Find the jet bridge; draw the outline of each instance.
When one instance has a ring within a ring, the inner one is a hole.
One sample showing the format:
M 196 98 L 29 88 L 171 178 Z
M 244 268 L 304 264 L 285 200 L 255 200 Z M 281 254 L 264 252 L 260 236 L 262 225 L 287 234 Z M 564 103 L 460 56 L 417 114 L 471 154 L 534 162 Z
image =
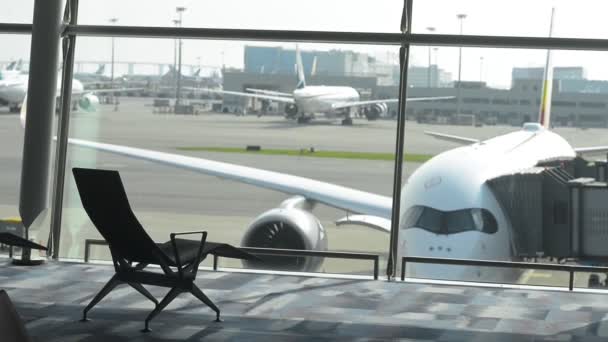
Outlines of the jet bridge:
M 521 172 L 492 179 L 487 182 L 495 195 L 511 223 L 513 230 L 511 237 L 511 244 L 514 255 L 521 258 L 550 257 L 561 259 L 569 258 L 584 259 L 604 259 L 608 262 L 608 186 L 606 182 L 608 173 L 606 162 L 588 162 L 580 157 L 569 161 L 554 162 L 521 171 Z

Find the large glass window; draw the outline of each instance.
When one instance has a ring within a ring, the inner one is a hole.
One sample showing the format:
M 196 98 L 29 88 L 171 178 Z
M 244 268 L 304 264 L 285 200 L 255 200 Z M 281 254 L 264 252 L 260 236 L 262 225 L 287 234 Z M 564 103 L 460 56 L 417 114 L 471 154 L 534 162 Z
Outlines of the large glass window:
M 8 2 L 3 3 L 1 7 L 0 16 L 0 23 L 32 23 L 33 14 L 34 2 L 33 0 L 25 0 L 23 1 L 13 2 L 9 4 Z
M 399 76 L 398 47 L 262 42 L 79 37 L 74 77 L 85 90 L 74 103 L 79 109 L 72 114 L 70 137 L 114 145 L 90 149 L 71 143 L 68 165 L 120 169 L 133 207 L 154 239 L 164 241 L 170 231 L 188 230 L 205 224 L 211 238 L 239 245 L 269 247 L 369 251 L 385 255 L 390 225 Z M 602 67 L 606 52 L 552 51 L 553 83 L 545 81 L 547 52 L 543 50 L 430 46 L 412 46 L 408 55 L 406 127 L 400 228 L 420 227 L 437 235 L 430 239 L 424 230 L 400 229 L 398 255 L 500 260 L 520 260 L 539 256 L 549 258 L 570 243 L 550 243 L 546 232 L 563 230 L 565 219 L 546 227 L 544 210 L 564 201 L 564 190 L 547 197 L 542 180 L 558 172 L 559 179 L 598 175 L 588 162 L 574 158 L 577 146 L 606 145 L 605 81 L 608 77 Z M 139 1 L 81 2 L 80 24 L 301 30 L 349 32 L 398 32 L 402 2 L 366 3 L 335 2 L 296 8 L 288 2 L 267 0 L 259 2 L 236 1 L 214 4 L 155 1 L 147 3 L 146 16 L 138 16 L 141 5 Z M 594 21 L 603 21 L 603 5 L 544 1 L 529 5 L 434 1 L 414 1 L 413 33 L 548 37 L 551 7 L 557 7 L 553 37 L 604 38 L 605 34 Z M 68 175 L 64 208 L 62 256 L 81 258 L 85 239 L 99 237 L 82 211 L 72 180 Z M 369 267 L 347 262 L 297 258 L 278 261 L 309 269 L 352 273 L 369 272 Z M 466 268 L 455 271 L 455 279 L 486 280 L 496 275 L 484 270 Z M 543 85 L 553 86 L 551 121 L 547 123 L 548 112 L 539 110 Z M 408 267 L 409 272 L 430 276 L 445 275 L 441 266 Z M 141 149 L 169 153 L 143 160 Z M 583 7 L 587 18 L 585 26 L 576 20 Z M 97 249 L 92 257 L 109 258 L 104 249 Z M 351 107 L 348 102 L 375 101 Z M 459 234 L 476 230 L 487 234 Z M 597 15 L 587 15 L 591 7 Z
M 189 165 L 175 165 L 162 160 L 145 161 L 135 155 L 125 156 L 70 144 L 67 167 L 91 167 L 119 170 L 135 213 L 155 241 L 167 241 L 171 232 L 205 229 L 209 232 L 208 240 L 253 247 L 370 252 L 385 255 L 389 237 L 386 224 L 380 232 L 348 219 L 354 214 L 376 215 L 390 222 L 396 124 L 395 120 L 398 74 L 395 47 L 280 43 L 183 41 L 179 101 L 176 107 L 177 68 L 173 68 L 173 40 L 114 38 L 114 94 L 109 87 L 112 38 L 78 38 L 75 79 L 87 79 L 88 94 L 99 99 L 98 108 L 78 108 L 71 116 L 70 137 L 119 146 L 143 149 L 190 157 Z M 83 258 L 85 239 L 101 238 L 83 212 L 72 176 L 68 171 L 66 180 L 61 253 L 63 257 Z M 309 261 L 299 258 L 268 259 L 261 267 L 330 272 L 372 274 L 372 262 L 314 258 Z M 200 166 L 206 161 L 230 163 L 238 168 L 248 167 L 274 172 L 255 181 L 247 179 L 256 171 L 249 170 L 238 176 L 217 177 L 211 166 Z M 379 197 L 381 210 L 359 210 L 369 195 Z M 199 58 L 223 53 L 226 60 L 241 60 L 239 65 L 212 59 L 199 65 Z M 283 202 L 311 191 L 310 203 L 296 203 L 294 208 Z M 105 247 L 93 247 L 91 258 L 109 259 L 110 255 Z M 389 102 L 350 106 L 349 102 L 370 101 L 387 98 Z M 301 57 L 304 78 L 297 76 L 298 52 Z M 222 259 L 221 266 L 241 266 L 235 262 Z M 152 55 L 142 51 L 152 46 L 160 53 Z M 349 198 L 352 189 L 366 192 Z M 345 224 L 337 227 L 335 221 L 346 217 Z M 302 80 L 306 87 L 297 88 Z M 325 201 L 326 194 L 335 197 Z
M 554 37 L 583 38 L 606 38 L 608 31 L 603 24 L 604 18 L 602 14 L 608 9 L 607 4 L 592 0 L 586 0 L 574 2 L 563 0 L 543 0 L 531 2 L 523 0 L 516 0 L 507 2 L 466 0 L 456 2 L 447 0 L 415 0 L 413 11 L 413 33 L 427 33 L 477 35 L 501 36 L 548 37 L 551 9 L 555 7 Z
M 605 160 L 605 151 L 600 150 L 595 154 L 581 154 L 574 160 L 576 148 L 588 146 L 604 146 L 608 143 L 605 86 L 608 78 L 599 61 L 608 56 L 606 52 L 555 50 L 551 52 L 553 75 L 549 130 L 545 131 L 538 126 L 545 65 L 547 51 L 538 50 L 472 48 L 458 48 L 419 46 L 412 50 L 408 75 L 408 96 L 453 96 L 453 99 L 431 102 L 407 102 L 405 149 L 408 153 L 427 154 L 434 157 L 423 164 L 405 166 L 405 184 L 401 202 L 400 243 L 399 253 L 403 255 L 448 258 L 550 262 L 570 253 L 565 246 L 570 246 L 568 217 L 572 208 L 561 205 L 568 200 L 568 187 L 563 183 L 553 183 L 552 172 L 559 172 L 562 182 L 579 177 L 601 177 L 592 161 L 598 159 Z M 548 276 L 558 280 L 561 275 L 537 271 L 515 271 L 505 269 L 419 264 L 407 268 L 412 276 L 542 284 L 547 285 Z M 555 207 L 562 207 L 563 220 L 553 220 Z M 552 161 L 557 170 L 543 167 L 542 160 Z M 576 283 L 585 287 L 585 277 L 581 276 Z M 467 234 L 475 230 L 489 234 Z M 522 128 L 527 121 L 533 124 Z
M 169 1 L 157 0 L 144 2 L 137 0 L 109 0 L 104 2 L 94 1 L 81 1 L 79 11 L 79 22 L 83 24 L 106 25 L 111 18 L 118 18 L 118 24 L 132 26 L 177 26 L 203 28 L 252 29 L 269 30 L 286 30 L 360 32 L 399 32 L 399 27 L 403 5 L 401 1 L 384 0 L 369 2 L 356 2 L 345 0 L 322 1 L 314 0 L 306 3 L 290 0 L 263 0 L 254 2 L 245 0 L 230 0 L 218 2 L 184 1 Z M 145 15 L 136 15 L 145 11 Z

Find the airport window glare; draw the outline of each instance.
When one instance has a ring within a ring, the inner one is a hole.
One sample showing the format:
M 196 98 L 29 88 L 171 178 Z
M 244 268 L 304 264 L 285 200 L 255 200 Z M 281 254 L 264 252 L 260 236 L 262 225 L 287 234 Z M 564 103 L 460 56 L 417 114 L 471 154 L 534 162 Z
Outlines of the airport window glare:
M 555 208 L 564 199 L 563 180 L 597 172 L 594 168 L 574 158 L 576 147 L 606 145 L 602 70 L 598 67 L 608 45 L 604 39 L 547 38 L 550 6 L 541 8 L 537 17 L 518 20 L 522 28 L 531 25 L 528 34 L 482 31 L 496 36 L 478 37 L 488 16 L 452 9 L 449 29 L 430 21 L 436 13 L 415 12 L 422 2 L 414 2 L 413 32 L 362 28 L 356 32 L 268 30 L 238 26 L 219 30 L 200 28 L 188 23 L 188 9 L 178 5 L 168 23 L 150 27 L 115 16 L 85 25 L 69 24 L 64 34 L 78 38 L 74 76 L 93 79 L 70 117 L 70 137 L 94 141 L 70 143 L 67 168 L 78 165 L 120 169 L 137 214 L 155 239 L 166 239 L 167 227 L 210 226 L 210 235 L 238 244 L 248 237 L 265 238 L 271 247 L 281 246 L 296 228 L 314 249 L 357 250 L 356 242 L 364 250 L 393 255 L 393 266 L 402 255 L 509 260 L 561 252 L 562 241 L 543 246 L 544 222 L 552 222 L 555 229 L 563 229 L 564 220 L 545 220 L 545 211 L 532 212 L 530 208 Z M 349 99 L 330 102 L 340 119 L 328 125 L 319 124 L 316 118 L 298 115 L 303 105 L 294 98 L 306 99 L 305 85 L 348 85 L 361 100 L 377 101 L 351 112 L 352 126 L 342 110 Z M 60 256 L 82 258 L 84 239 L 96 237 L 73 194 L 73 182 L 66 176 Z M 522 130 L 522 123 L 538 121 L 545 74 L 546 47 L 553 49 L 553 105 L 550 125 L 529 124 Z M 308 270 L 363 274 L 370 269 L 340 262 L 332 266 L 328 260 L 292 258 Z M 428 237 L 428 231 L 405 228 L 410 217 L 418 224 L 451 235 L 440 242 Z M 407 269 L 410 276 L 432 276 L 444 268 L 425 265 Z M 552 37 L 570 37 L 569 22 L 558 21 Z M 407 48 L 407 72 L 401 73 L 398 48 Z M 533 202 L 546 189 L 555 203 Z M 531 161 L 557 161 L 557 168 L 541 168 Z M 462 230 L 487 230 L 471 241 Z M 491 275 L 483 270 L 466 279 L 487 280 Z M 219 169 L 233 181 L 218 181 L 214 172 Z M 408 96 L 400 109 L 391 99 Z M 252 221 L 262 227 L 253 234 L 247 229 Z M 322 191 L 303 177 L 324 183 Z M 100 248 L 92 258 L 108 258 Z M 285 191 L 284 182 L 302 189 Z M 439 98 L 425 101 L 411 99 L 430 96 Z M 59 145 L 69 136 L 58 133 Z M 178 168 L 196 169 L 200 173 L 189 173 Z M 155 81 L 137 75 L 157 75 Z M 398 222 L 399 212 L 410 213 Z M 243 145 L 260 152 L 252 155 Z M 401 192 L 401 178 L 408 180 Z M 402 119 L 408 119 L 404 135 Z M 581 37 L 599 38 L 586 32 Z M 553 182 L 560 186 L 543 188 Z
M 0 52 L 0 165 L 1 169 L 0 188 L 0 232 L 9 232 L 24 235 L 23 226 L 19 219 L 19 211 L 20 183 L 24 132 L 20 124 L 19 115 L 19 110 L 17 103 L 12 101 L 15 92 L 7 90 L 20 88 L 27 76 L 27 64 L 25 60 L 29 54 L 31 40 L 29 35 L 0 34 L 0 44 L 5 47 Z M 8 254 L 8 246 L 0 246 L 0 254 Z

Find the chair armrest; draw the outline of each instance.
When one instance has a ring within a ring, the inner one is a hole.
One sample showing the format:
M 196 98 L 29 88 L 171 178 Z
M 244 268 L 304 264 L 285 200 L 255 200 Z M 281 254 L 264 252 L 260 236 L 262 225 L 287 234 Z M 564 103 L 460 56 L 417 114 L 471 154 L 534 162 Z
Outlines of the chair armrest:
M 198 265 L 199 267 L 201 256 L 202 258 L 203 247 L 205 243 L 207 235 L 207 231 L 191 231 L 193 232 L 171 233 L 170 238 L 172 243 L 175 255 L 175 258 L 180 278 L 183 278 L 183 271 L 180 257 L 179 252 L 175 238 L 176 236 L 183 235 L 201 234 L 201 239 L 198 252 L 197 257 L 192 267 L 192 271 L 195 276 L 198 270 Z

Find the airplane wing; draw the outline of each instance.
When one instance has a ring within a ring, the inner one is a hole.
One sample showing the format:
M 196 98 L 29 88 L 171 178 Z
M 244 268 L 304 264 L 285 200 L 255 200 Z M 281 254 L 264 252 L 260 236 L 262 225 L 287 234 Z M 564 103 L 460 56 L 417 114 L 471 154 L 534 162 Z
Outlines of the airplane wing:
M 325 204 L 332 207 L 353 212 L 387 219 L 391 217 L 392 205 L 392 200 L 388 197 L 311 179 L 287 174 L 263 170 L 255 168 L 192 157 L 118 145 L 109 144 L 77 139 L 68 139 L 69 143 L 73 145 L 111 153 L 167 165 L 239 182 L 292 195 L 300 195 L 310 200 Z
M 289 97 L 273 95 L 266 94 L 252 93 L 241 92 L 211 89 L 206 89 L 202 88 L 198 91 L 203 91 L 215 93 L 245 97 L 250 98 L 256 98 L 268 100 L 282 103 L 286 103 L 295 104 L 293 97 Z
M 268 90 L 251 88 L 246 88 L 246 91 L 253 93 L 256 93 L 268 95 L 279 96 L 288 97 L 292 97 L 293 95 L 289 93 L 280 92 L 276 91 L 272 91 Z
M 397 103 L 399 99 L 382 99 L 378 100 L 354 101 L 350 101 L 332 104 L 332 108 L 335 109 L 347 108 L 352 107 L 365 106 L 382 103 Z M 445 96 L 443 97 L 427 97 L 407 98 L 406 100 L 407 102 L 424 101 L 443 100 L 446 99 L 451 99 L 455 96 Z
M 139 91 L 146 89 L 144 88 L 111 88 L 109 89 L 89 89 L 85 90 L 80 94 L 104 94 L 120 92 Z M 73 93 L 76 94 L 78 93 Z
M 578 154 L 584 154 L 603 153 L 608 152 L 608 146 L 596 146 L 594 147 L 584 147 L 574 148 L 574 151 Z
M 428 135 L 432 136 L 438 139 L 444 140 L 461 144 L 466 145 L 471 144 L 478 143 L 481 141 L 480 140 L 472 138 L 462 137 L 459 136 L 440 133 L 429 131 L 425 131 L 424 133 Z

